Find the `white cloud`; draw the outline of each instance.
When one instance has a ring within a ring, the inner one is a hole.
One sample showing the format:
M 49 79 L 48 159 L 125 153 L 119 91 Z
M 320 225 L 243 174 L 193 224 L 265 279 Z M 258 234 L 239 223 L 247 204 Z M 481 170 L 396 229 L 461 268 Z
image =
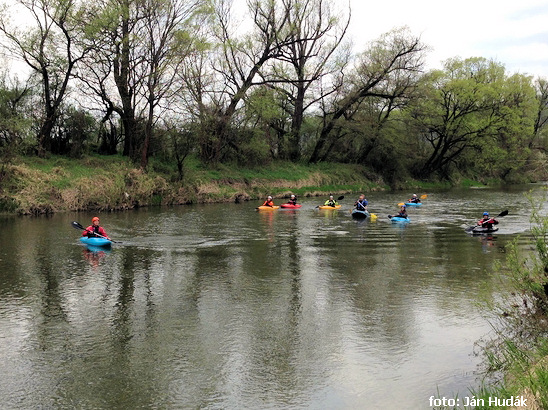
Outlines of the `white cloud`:
M 507 69 L 512 72 L 518 71 L 548 77 L 548 47 L 548 0 L 503 0 L 499 1 L 487 0 L 464 0 L 459 3 L 429 0 L 393 0 L 389 2 L 373 2 L 361 0 L 351 0 L 352 18 L 350 33 L 358 50 L 382 34 L 397 26 L 407 25 L 413 33 L 421 35 L 424 42 L 433 48 L 428 59 L 429 68 L 440 67 L 443 59 L 459 56 L 463 58 L 478 56 L 495 59 L 506 65 Z

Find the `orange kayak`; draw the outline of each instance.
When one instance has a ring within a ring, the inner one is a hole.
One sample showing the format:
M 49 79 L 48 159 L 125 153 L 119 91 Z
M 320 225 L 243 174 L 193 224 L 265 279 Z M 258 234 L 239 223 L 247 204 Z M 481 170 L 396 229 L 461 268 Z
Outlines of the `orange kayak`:
M 273 207 L 267 206 L 259 206 L 258 208 L 257 206 L 257 210 L 275 210 L 281 208 L 278 206 L 271 206 Z

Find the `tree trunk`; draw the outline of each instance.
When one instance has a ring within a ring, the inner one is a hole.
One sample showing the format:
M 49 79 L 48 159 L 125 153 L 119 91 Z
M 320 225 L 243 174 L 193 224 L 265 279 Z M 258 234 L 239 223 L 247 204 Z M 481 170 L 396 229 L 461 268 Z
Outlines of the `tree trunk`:
M 304 108 L 305 88 L 303 82 L 299 81 L 295 103 L 294 111 L 292 116 L 291 131 L 288 139 L 289 149 L 289 156 L 292 161 L 296 161 L 300 159 L 300 153 L 301 131 L 303 122 L 304 112 Z

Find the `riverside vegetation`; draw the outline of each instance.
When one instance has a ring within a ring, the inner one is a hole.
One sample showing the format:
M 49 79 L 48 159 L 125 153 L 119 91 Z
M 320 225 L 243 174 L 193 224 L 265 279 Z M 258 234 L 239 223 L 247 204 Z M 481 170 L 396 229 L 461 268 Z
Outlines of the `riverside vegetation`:
M 470 394 L 474 401 L 474 407 L 456 406 L 451 409 L 475 408 L 476 410 L 489 409 L 520 409 L 524 408 L 538 410 L 548 408 L 548 218 L 543 207 L 547 199 L 546 192 L 541 200 L 529 197 L 532 209 L 531 221 L 532 249 L 522 250 L 517 245 L 517 238 L 508 246 L 506 262 L 498 266 L 493 273 L 500 282 L 500 293 L 496 300 L 486 299 L 486 311 L 497 313 L 499 319 L 493 322 L 494 337 L 483 345 L 486 381 L 484 385 Z M 526 407 L 500 406 L 495 403 L 495 398 L 504 403 L 526 402 Z M 438 407 L 439 410 L 444 410 L 450 407 Z
M 524 74 L 507 72 L 503 64 L 480 57 L 447 59 L 441 69 L 427 70 L 424 63 L 429 47 L 407 27 L 399 27 L 377 37 L 361 50 L 353 50 L 346 33 L 352 13 L 334 0 L 253 0 L 236 19 L 230 0 L 95 0 L 91 1 L 11 0 L 0 9 L 0 46 L 21 65 L 0 72 L 0 192 L 3 209 L 39 209 L 51 199 L 53 210 L 65 202 L 69 209 L 123 208 L 132 204 L 173 203 L 214 200 L 237 194 L 236 181 L 252 196 L 266 194 L 258 187 L 266 180 L 301 181 L 295 184 L 273 184 L 273 188 L 309 191 L 303 187 L 334 184 L 362 187 L 378 180 L 380 185 L 405 186 L 408 180 L 455 182 L 464 180 L 522 182 L 547 178 L 548 81 Z M 51 186 L 35 181 L 35 170 L 48 169 Z M 94 184 L 85 179 L 96 165 L 106 173 L 102 177 L 96 168 Z M 283 169 L 301 176 L 275 177 Z M 35 201 L 29 191 L 42 187 Z M 63 162 L 62 156 L 83 161 Z

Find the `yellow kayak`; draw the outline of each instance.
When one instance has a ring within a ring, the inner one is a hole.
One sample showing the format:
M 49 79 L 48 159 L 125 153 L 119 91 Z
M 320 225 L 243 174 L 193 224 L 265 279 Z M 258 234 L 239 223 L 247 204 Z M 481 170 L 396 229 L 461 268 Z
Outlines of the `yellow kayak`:
M 343 206 L 339 204 L 340 205 L 333 206 L 335 207 L 326 205 L 319 206 L 319 209 L 326 209 L 330 210 L 339 209 Z
M 267 206 L 260 206 L 255 209 L 260 210 L 275 210 L 281 208 L 278 206 L 271 206 L 273 207 Z

